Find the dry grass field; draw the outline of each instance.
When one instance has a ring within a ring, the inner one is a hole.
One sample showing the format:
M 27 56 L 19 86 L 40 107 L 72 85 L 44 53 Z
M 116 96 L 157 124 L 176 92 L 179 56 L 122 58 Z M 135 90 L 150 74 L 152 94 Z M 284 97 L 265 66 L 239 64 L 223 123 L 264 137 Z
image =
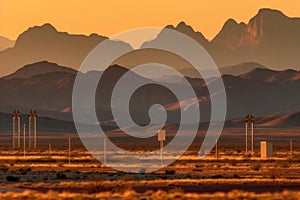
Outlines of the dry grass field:
M 12 150 L 10 138 L 2 137 L 0 141 L 1 148 L 0 157 L 0 199 L 300 199 L 300 136 L 297 129 L 256 129 L 255 154 L 253 158 L 244 155 L 244 140 L 243 129 L 237 128 L 235 129 L 225 129 L 218 143 L 219 151 L 217 158 L 214 148 L 206 158 L 199 158 L 199 150 L 204 133 L 200 131 L 191 148 L 179 159 L 167 167 L 151 173 L 142 173 L 136 174 L 119 172 L 106 166 L 95 159 L 83 146 L 77 136 L 73 135 L 71 142 L 71 163 L 69 163 L 68 150 L 68 134 L 58 135 L 47 135 L 39 137 L 37 150 L 26 151 L 26 156 L 23 155 L 23 150 Z M 126 144 L 124 148 L 141 151 L 158 147 L 156 139 L 144 145 L 134 145 L 134 142 L 113 132 L 113 140 L 119 145 Z M 267 140 L 273 142 L 274 152 L 273 158 L 267 159 L 260 159 L 259 144 L 260 140 Z M 290 154 L 289 140 L 293 140 L 293 155 Z M 49 143 L 51 143 L 51 153 L 49 149 Z

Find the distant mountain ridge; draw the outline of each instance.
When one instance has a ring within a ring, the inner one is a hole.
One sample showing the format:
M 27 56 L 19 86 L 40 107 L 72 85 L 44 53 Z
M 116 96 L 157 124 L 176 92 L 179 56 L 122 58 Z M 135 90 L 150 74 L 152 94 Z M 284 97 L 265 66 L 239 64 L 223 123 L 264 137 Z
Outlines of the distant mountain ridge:
M 71 68 L 60 66 L 54 63 L 51 63 L 47 61 L 43 61 L 39 62 L 27 65 L 17 70 L 17 71 L 10 75 L 3 77 L 3 78 L 7 80 L 15 78 L 23 78 L 25 79 L 30 78 L 36 75 L 45 74 L 53 72 L 64 72 L 72 74 L 76 74 L 77 72 L 77 71 Z
M 232 50 L 237 49 L 243 46 L 251 46 L 255 47 L 260 45 L 264 42 L 264 45 L 271 45 L 267 42 L 276 42 L 274 39 L 279 39 L 285 41 L 292 39 L 298 39 L 294 36 L 299 32 L 299 28 L 294 26 L 299 25 L 300 18 L 290 18 L 285 15 L 280 11 L 271 9 L 264 8 L 259 10 L 259 12 L 253 18 L 249 20 L 248 24 L 242 23 L 244 22 L 238 23 L 233 19 L 230 19 L 226 22 L 221 30 L 211 42 L 219 45 L 224 46 Z M 292 36 L 292 38 L 287 38 L 284 36 Z M 296 31 L 298 32 L 288 32 L 292 30 Z M 286 29 L 282 29 L 284 26 Z M 276 41 L 281 42 L 283 41 Z
M 73 86 L 76 75 L 75 71 L 71 69 L 59 66 L 53 63 L 44 62 L 40 62 L 24 67 L 8 77 L 0 78 L 0 93 L 5 94 L 5 98 L 0 98 L 0 110 L 5 113 L 17 109 L 24 111 L 34 108 L 38 110 L 44 116 L 65 120 L 72 120 L 72 94 Z M 227 94 L 227 119 L 232 119 L 242 117 L 248 113 L 252 113 L 256 116 L 264 116 L 274 114 L 288 113 L 300 110 L 300 95 L 298 91 L 300 87 L 300 72 L 293 70 L 278 71 L 267 69 L 257 68 L 239 76 L 225 75 L 222 76 Z M 136 120 L 141 123 L 146 123 L 148 119 L 148 106 L 159 103 L 166 107 L 170 115 L 169 122 L 176 122 L 178 119 L 178 113 L 180 109 L 178 105 L 178 101 L 172 93 L 166 89 L 155 85 L 149 85 L 139 89 L 132 97 L 131 102 L 131 108 Z M 129 71 L 125 68 L 120 66 L 114 65 L 109 68 L 105 71 L 96 71 L 80 74 L 84 79 L 88 80 L 96 76 L 102 75 L 96 95 L 96 110 L 101 114 L 103 121 L 112 121 L 112 115 L 110 105 L 111 99 L 111 92 L 121 76 Z M 197 95 L 198 99 L 190 99 L 193 97 L 187 97 L 181 101 L 186 109 L 193 108 L 200 101 L 200 106 L 202 121 L 208 120 L 210 112 L 210 98 L 207 90 L 206 85 L 202 79 L 192 78 L 187 78 Z M 186 90 L 186 86 L 179 80 L 166 79 L 167 84 L 173 85 L 182 91 Z M 131 72 L 130 73 L 131 80 L 135 80 L 141 82 L 146 82 L 145 78 Z M 34 76 L 27 76 L 20 77 L 20 72 L 28 72 L 34 71 Z M 52 69 L 60 69 L 57 71 L 51 71 L 47 73 L 43 69 L 44 64 L 49 65 L 48 67 Z M 121 106 L 123 101 L 122 96 L 115 99 Z M 214 79 L 212 79 L 209 84 L 214 84 Z
M 292 18 L 288 17 L 278 10 L 266 9 L 260 9 L 258 13 L 247 23 L 238 23 L 233 19 L 227 20 L 219 33 L 210 41 L 205 38 L 201 32 L 195 31 L 189 26 L 182 22 L 177 26 L 168 25 L 167 28 L 181 32 L 191 37 L 204 47 L 214 60 L 219 67 L 224 66 L 232 66 L 238 63 L 249 62 L 254 62 L 259 63 L 265 66 L 270 66 L 271 68 L 280 70 L 289 68 L 300 69 L 300 65 L 298 56 L 300 49 L 300 18 Z M 164 38 L 164 30 L 152 42 L 157 42 Z M 151 43 L 149 40 L 147 44 Z
M 241 78 L 247 79 L 254 78 L 262 81 L 271 83 L 272 82 L 276 82 L 280 83 L 287 82 L 291 82 L 300 80 L 300 71 L 293 70 L 289 69 L 281 71 L 278 71 L 261 68 L 256 68 L 247 73 L 240 75 Z
M 222 67 L 220 69 L 221 74 L 227 74 L 237 76 L 248 72 L 255 69 L 268 69 L 268 68 L 258 63 L 252 62 L 246 62 L 236 65 L 232 66 L 228 66 Z
M 296 112 L 294 112 L 282 114 L 272 115 L 268 115 L 260 117 L 255 117 L 255 125 L 256 127 L 265 128 L 291 128 L 300 127 L 300 111 Z M 227 120 L 224 126 L 229 127 L 243 127 L 244 123 L 244 118 L 237 118 L 239 119 Z
M 242 22 L 238 23 L 233 19 L 227 20 L 221 30 L 211 41 L 207 40 L 201 32 L 195 30 L 184 22 L 180 22 L 177 26 L 167 25 L 166 28 L 181 32 L 191 37 L 204 47 L 214 60 L 218 67 L 229 66 L 234 66 L 239 63 L 250 62 L 260 63 L 261 65 L 280 70 L 289 68 L 300 70 L 299 58 L 300 44 L 300 18 L 291 18 L 276 10 L 264 8 L 259 10 L 257 14 L 247 23 Z M 82 35 L 74 35 L 58 31 L 50 24 L 43 25 L 30 28 L 21 34 L 16 41 L 14 47 L 0 51 L 0 75 L 7 75 L 21 67 L 28 64 L 43 61 L 52 62 L 62 66 L 68 66 L 77 70 L 88 53 L 98 44 L 108 37 L 92 34 L 88 36 Z M 172 58 L 169 54 L 161 54 L 161 52 L 145 50 L 145 53 L 129 54 L 127 58 L 121 59 L 114 63 L 125 67 L 130 68 L 150 60 L 160 61 L 164 64 L 172 66 L 177 69 L 182 69 L 190 67 L 186 61 Z M 163 31 L 152 41 L 158 41 L 163 37 L 164 31 Z M 120 42 L 123 45 L 130 48 L 128 44 Z M 151 44 L 151 41 L 146 42 Z
M 300 46 L 300 18 L 289 18 L 280 11 L 271 9 L 260 9 L 256 16 L 249 20 L 248 24 L 241 23 L 239 24 L 235 23 L 230 19 L 231 23 L 225 23 L 222 29 L 217 36 L 213 39 L 211 43 L 217 46 L 221 46 L 226 48 L 231 56 L 242 61 L 252 61 L 260 63 L 267 66 L 270 66 L 275 69 L 284 69 L 281 67 L 299 69 L 299 63 L 298 54 Z M 227 62 L 231 62 L 230 57 L 226 58 Z M 223 60 L 225 62 L 225 54 L 223 54 L 223 58 L 219 61 Z
M 236 65 L 220 67 L 219 70 L 221 75 L 225 75 L 224 74 L 237 76 L 243 74 L 244 74 L 250 71 L 258 68 L 261 69 L 268 69 L 267 67 L 262 65 L 258 63 L 252 62 L 244 62 Z M 184 75 L 193 78 L 199 78 L 198 72 L 196 70 L 192 68 L 185 68 L 177 70 L 180 72 Z M 204 70 L 205 72 L 209 74 L 210 70 Z
M 35 26 L 30 28 L 21 34 L 20 34 L 15 43 L 14 47 L 1 51 L 0 52 L 0 75 L 7 75 L 25 65 L 37 62 L 46 61 L 56 63 L 62 66 L 69 66 L 74 69 L 78 69 L 86 56 L 93 48 L 101 42 L 109 38 L 95 34 L 88 35 L 90 36 L 69 34 L 65 32 L 60 32 L 50 24 L 47 23 L 41 26 Z M 128 44 L 121 42 L 118 43 L 126 46 L 130 46 Z

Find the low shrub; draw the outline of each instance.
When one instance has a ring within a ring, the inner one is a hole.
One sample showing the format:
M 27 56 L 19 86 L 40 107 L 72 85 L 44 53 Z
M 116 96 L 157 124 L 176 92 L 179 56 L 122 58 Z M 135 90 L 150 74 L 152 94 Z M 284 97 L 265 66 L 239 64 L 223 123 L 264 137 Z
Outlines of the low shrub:
M 173 175 L 177 173 L 176 172 L 175 170 L 167 170 L 166 169 L 165 174 L 169 175 Z
M 18 182 L 20 180 L 19 177 L 13 176 L 7 176 L 6 179 L 8 182 Z
M 66 174 L 62 173 L 57 173 L 56 175 L 57 179 L 59 179 L 63 180 L 67 179 L 67 178 Z

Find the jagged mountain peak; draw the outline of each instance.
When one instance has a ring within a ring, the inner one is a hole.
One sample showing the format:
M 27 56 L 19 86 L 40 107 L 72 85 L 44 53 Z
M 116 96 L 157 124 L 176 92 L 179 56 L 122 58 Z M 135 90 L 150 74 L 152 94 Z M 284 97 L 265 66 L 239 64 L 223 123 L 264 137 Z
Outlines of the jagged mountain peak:
M 227 20 L 221 30 L 212 41 L 214 43 L 227 48 L 231 50 L 236 50 L 242 47 L 248 46 L 249 47 L 255 47 L 260 45 L 264 42 L 264 45 L 271 45 L 270 42 L 274 42 L 274 40 L 286 40 L 288 35 L 295 37 L 295 35 L 292 30 L 295 30 L 295 24 L 291 24 L 290 21 L 294 18 L 289 18 L 280 11 L 268 8 L 264 8 L 259 10 L 255 16 L 249 20 L 248 24 L 242 23 L 238 23 L 233 19 Z
M 178 23 L 176 27 L 178 29 L 188 29 L 194 31 L 194 29 L 189 25 L 188 25 L 183 21 L 182 21 Z
M 228 26 L 234 26 L 232 27 L 239 25 L 239 24 L 235 19 L 231 18 L 229 18 L 224 24 L 223 26 L 225 27 Z M 243 24 L 245 23 L 240 23 Z
M 45 23 L 45 24 L 38 26 L 34 26 L 29 28 L 27 31 L 32 30 L 36 30 L 40 29 L 38 30 L 53 31 L 58 32 L 56 28 L 51 24 L 49 23 Z
M 243 38 L 245 37 L 247 30 L 247 25 L 244 23 L 238 23 L 233 19 L 228 19 L 224 24 L 221 30 L 211 42 L 220 46 L 223 46 L 229 49 L 233 50 L 237 48 L 242 45 L 243 42 L 244 44 Z
M 186 24 L 183 20 L 176 25 L 177 26 L 169 25 L 165 26 L 165 29 L 169 29 L 177 31 L 186 35 L 190 37 L 199 43 L 204 46 L 208 46 L 209 41 L 208 41 L 202 33 L 194 30 L 191 25 Z M 162 33 L 159 33 L 157 38 L 151 41 L 155 41 L 156 41 L 160 39 L 160 37 L 164 36 L 164 31 L 160 32 Z M 152 42 L 150 41 L 146 43 L 150 43 Z
M 179 22 L 175 29 L 176 30 L 189 36 L 198 42 L 203 45 L 207 45 L 205 44 L 208 43 L 208 41 L 202 33 L 194 30 L 192 27 L 193 26 L 188 25 L 183 21 Z
M 84 41 L 87 43 L 92 40 L 96 40 L 101 41 L 107 38 L 96 34 L 91 34 L 88 36 L 83 35 L 79 34 L 70 34 L 66 32 L 61 32 L 57 30 L 54 26 L 49 23 L 47 23 L 40 26 L 35 26 L 31 27 L 25 31 L 21 34 L 19 36 L 16 41 L 16 47 L 25 48 L 23 47 L 29 44 L 27 43 L 31 43 L 33 39 L 34 40 L 36 44 L 32 44 L 32 45 L 39 46 L 40 44 L 44 44 L 49 45 L 54 44 L 57 42 L 63 43 L 69 41 L 76 39 L 82 41 L 78 41 L 82 43 Z
M 269 8 L 263 8 L 259 9 L 259 10 L 257 14 L 254 18 L 257 17 L 273 17 L 271 18 L 278 17 L 283 17 L 288 18 L 284 13 L 278 10 Z

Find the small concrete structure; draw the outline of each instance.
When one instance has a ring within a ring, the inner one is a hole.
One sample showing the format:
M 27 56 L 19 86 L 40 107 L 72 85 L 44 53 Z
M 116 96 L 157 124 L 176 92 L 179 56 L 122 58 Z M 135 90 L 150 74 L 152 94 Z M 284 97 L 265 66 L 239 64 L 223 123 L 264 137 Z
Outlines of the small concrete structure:
M 263 159 L 272 157 L 273 151 L 273 147 L 272 143 L 265 141 L 261 141 L 261 158 Z

